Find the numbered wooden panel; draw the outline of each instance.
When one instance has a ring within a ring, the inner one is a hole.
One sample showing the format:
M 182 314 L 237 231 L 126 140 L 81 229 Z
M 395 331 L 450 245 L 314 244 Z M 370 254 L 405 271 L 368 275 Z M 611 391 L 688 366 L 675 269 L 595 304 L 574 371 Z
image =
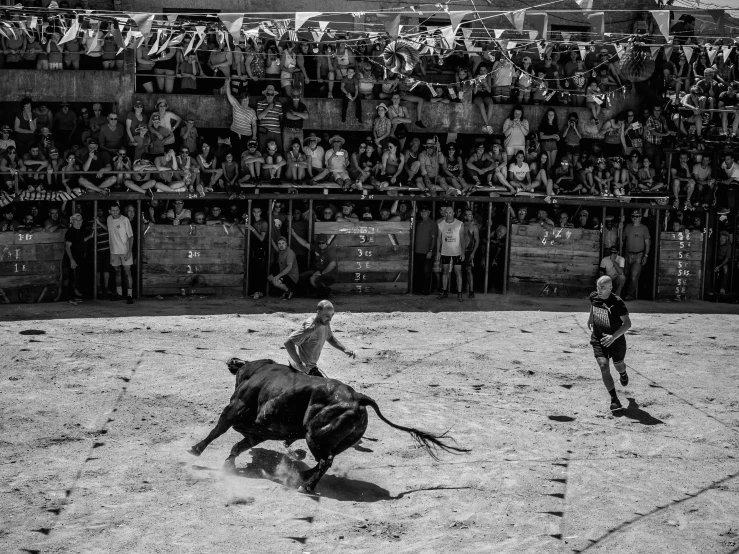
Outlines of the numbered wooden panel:
M 0 287 L 8 300 L 12 302 L 20 301 L 22 302 L 37 301 L 44 298 L 49 299 L 57 296 L 62 278 L 62 263 L 65 247 L 64 241 L 65 229 L 55 233 L 45 232 L 28 233 L 22 232 L 0 234 Z
M 511 230 L 511 243 L 509 269 L 509 278 L 512 282 L 527 283 L 541 283 L 542 285 L 575 286 L 581 287 L 593 285 L 598 275 L 598 268 L 600 261 L 600 231 L 564 228 L 545 229 L 542 225 L 523 225 L 513 224 Z
M 318 222 L 315 226 L 315 234 L 327 235 L 330 245 L 337 253 L 339 275 L 336 285 L 331 287 L 338 292 L 365 294 L 390 293 L 407 293 L 409 273 L 409 258 L 411 239 L 411 222 L 333 223 Z
M 241 289 L 243 281 L 244 267 L 244 236 L 236 229 L 227 229 L 222 226 L 170 226 L 152 225 L 144 230 L 143 244 L 142 289 L 144 294 L 176 293 L 183 289 L 193 292 L 227 288 Z
M 687 230 L 683 232 L 660 232 L 660 248 L 658 270 L 658 297 L 683 300 L 699 297 L 702 278 L 703 255 L 705 235 L 701 232 Z

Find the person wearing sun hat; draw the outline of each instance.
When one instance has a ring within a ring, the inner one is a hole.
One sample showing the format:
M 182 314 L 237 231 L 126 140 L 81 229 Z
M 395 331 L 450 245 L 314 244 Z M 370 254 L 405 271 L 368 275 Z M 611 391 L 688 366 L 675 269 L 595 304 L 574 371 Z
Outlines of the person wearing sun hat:
M 311 179 L 314 183 L 319 181 L 330 174 L 332 179 L 338 184 L 342 186 L 342 189 L 346 190 L 350 187 L 352 182 L 348 172 L 349 162 L 349 156 L 347 151 L 342 148 L 346 140 L 337 134 L 332 136 L 329 141 L 332 148 L 326 152 L 324 157 L 325 169 Z
M 4 124 L 0 129 L 0 154 L 4 154 L 4 153 L 9 147 L 17 148 L 16 142 L 10 137 L 12 132 L 10 125 Z
M 307 179 L 312 179 L 323 171 L 324 165 L 325 150 L 320 144 L 320 139 L 315 133 L 311 133 L 308 137 L 305 138 L 303 148 L 303 153 L 307 156 L 309 161 L 307 175 Z
M 174 132 L 181 123 L 182 121 L 181 117 L 173 112 L 169 111 L 169 107 L 167 101 L 161 97 L 156 100 L 155 106 L 157 111 L 153 112 L 149 119 L 148 128 L 153 135 L 153 130 L 152 119 L 155 114 L 159 115 L 160 124 L 163 128 Z

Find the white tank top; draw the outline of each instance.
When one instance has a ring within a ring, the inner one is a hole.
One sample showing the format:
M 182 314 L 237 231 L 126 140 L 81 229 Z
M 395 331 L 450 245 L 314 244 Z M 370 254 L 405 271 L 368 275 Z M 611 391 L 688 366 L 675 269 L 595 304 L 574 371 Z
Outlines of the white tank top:
M 442 221 L 438 224 L 440 239 L 442 241 L 441 254 L 443 256 L 460 256 L 462 252 L 462 246 L 460 240 L 460 231 L 463 225 L 461 221 L 455 219 L 452 223 L 447 223 L 446 221 Z

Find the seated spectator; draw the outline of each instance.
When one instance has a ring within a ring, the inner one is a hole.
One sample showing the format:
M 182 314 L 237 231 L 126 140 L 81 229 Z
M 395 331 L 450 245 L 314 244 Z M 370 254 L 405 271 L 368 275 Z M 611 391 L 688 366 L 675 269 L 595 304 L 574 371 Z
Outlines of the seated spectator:
M 314 176 L 322 173 L 324 166 L 325 152 L 323 147 L 319 145 L 320 139 L 312 132 L 304 141 L 303 151 L 309 162 L 307 169 L 307 176 L 311 181 L 315 181 Z
M 61 216 L 60 209 L 55 207 L 50 208 L 48 213 L 49 215 L 48 219 L 45 220 L 43 224 L 44 231 L 49 232 L 55 232 L 61 230 L 67 229 L 69 226 L 68 221 Z
M 554 193 L 554 181 L 548 177 L 547 169 L 549 156 L 547 152 L 542 152 L 539 155 L 537 151 L 530 151 L 528 161 L 527 162 L 530 168 L 531 179 L 536 189 L 540 189 L 544 188 L 548 200 Z
M 289 300 L 297 290 L 300 274 L 296 257 L 294 252 L 288 245 L 288 239 L 283 236 L 279 236 L 274 247 L 278 252 L 277 260 L 273 264 L 267 279 L 270 284 L 278 290 L 283 291 L 282 300 Z
M 493 186 L 493 179 L 499 164 L 493 158 L 491 154 L 487 152 L 484 143 L 478 143 L 475 148 L 467 159 L 465 166 L 474 187 L 482 187 L 483 180 L 488 187 Z M 513 189 L 508 183 L 508 187 L 513 193 Z
M 223 172 L 219 167 L 218 159 L 213 155 L 210 144 L 204 141 L 201 146 L 201 151 L 195 159 L 198 166 L 199 180 L 199 185 L 203 188 L 202 192 L 208 192 L 209 188 L 211 192 L 215 189 L 222 177 Z
M 225 192 L 231 192 L 232 194 L 236 194 L 238 188 L 239 170 L 239 164 L 234 161 L 234 157 L 232 152 L 228 152 L 225 157 L 222 167 L 223 173 L 223 179 L 225 190 Z M 219 188 L 218 192 L 224 192 L 223 188 Z
M 159 173 L 159 178 L 167 187 L 173 191 L 185 189 L 185 183 L 181 176 L 178 160 L 174 150 L 170 149 L 164 154 L 155 158 L 154 164 Z M 201 189 L 199 191 L 202 197 L 205 191 Z M 191 187 L 189 192 L 194 193 L 194 187 Z M 208 191 L 213 192 L 212 189 Z
M 703 118 L 702 114 L 705 106 L 705 98 L 700 96 L 700 89 L 696 86 L 692 86 L 690 90 L 689 94 L 685 95 L 681 101 L 679 124 L 680 132 L 684 137 L 689 138 L 695 133 L 696 140 L 700 140 L 702 136 Z M 686 124 L 690 125 L 686 128 Z
M 602 157 L 597 160 L 597 166 L 594 170 L 593 175 L 593 179 L 595 184 L 595 188 L 598 194 L 607 197 L 613 196 L 611 191 L 613 179 L 613 177 L 607 166 L 607 162 L 605 158 Z
M 415 185 L 423 192 L 425 196 L 436 196 L 437 191 L 443 191 L 447 193 L 451 191 L 458 192 L 457 189 L 451 188 L 440 173 L 440 168 L 444 161 L 444 156 L 438 147 L 438 143 L 433 139 L 428 139 L 425 144 L 425 150 L 419 154 L 420 174 L 415 177 Z
M 21 223 L 15 219 L 15 214 L 14 207 L 10 206 L 6 206 L 4 213 L 4 219 L 0 223 L 0 232 L 15 232 L 21 227 Z
M 689 164 L 689 159 L 690 155 L 686 152 L 680 152 L 679 156 L 671 169 L 672 179 L 672 190 L 674 198 L 673 207 L 676 210 L 679 206 L 679 194 L 682 186 L 686 191 L 686 198 L 684 210 L 692 210 L 693 206 L 691 200 L 696 183 L 692 173 L 692 169 Z
M 627 188 L 629 181 L 629 174 L 627 169 L 623 165 L 623 160 L 619 155 L 611 159 L 611 173 L 613 177 L 612 185 L 612 189 L 614 196 L 618 197 L 626 195 L 628 193 Z
M 719 94 L 718 101 L 718 106 L 720 110 L 724 110 L 721 114 L 722 131 L 724 135 L 732 137 L 736 136 L 739 128 L 739 102 L 737 99 L 737 94 L 739 91 L 739 82 L 734 81 L 729 84 L 727 89 Z M 732 119 L 732 129 L 730 135 L 728 129 L 728 124 L 730 114 Z
M 508 172 L 508 183 L 518 192 L 532 192 L 536 186 L 532 183 L 529 165 L 524 161 L 525 155 L 523 150 L 519 150 L 515 154 L 515 161 L 509 165 Z
M 570 164 L 569 158 L 563 156 L 560 161 L 560 166 L 555 169 L 552 176 L 553 186 L 553 190 L 558 194 L 572 194 L 581 191 L 584 187 L 575 184 L 573 167 Z
M 642 166 L 639 170 L 637 176 L 637 190 L 640 192 L 647 193 L 660 191 L 666 188 L 666 186 L 663 181 L 657 177 L 655 169 L 651 166 L 651 162 L 649 158 L 645 157 L 642 161 Z
M 714 109 L 721 90 L 721 85 L 715 78 L 716 70 L 710 67 L 709 67 L 704 70 L 702 79 L 698 79 L 695 85 L 700 91 L 701 98 L 704 103 L 704 107 L 708 109 Z
M 158 183 L 155 179 L 156 175 L 156 166 L 147 160 L 143 159 L 138 159 L 133 162 L 132 167 L 132 171 L 129 179 L 124 180 L 124 185 L 129 189 L 140 194 L 144 194 L 156 187 L 160 191 L 174 191 L 162 183 Z
M 27 152 L 23 157 L 23 163 L 25 170 L 29 172 L 25 177 L 26 184 L 30 190 L 35 190 L 39 187 L 41 187 L 39 191 L 43 190 L 44 183 L 46 180 L 46 169 L 49 165 L 47 159 L 42 152 L 38 144 L 32 144 Z
M 599 267 L 600 274 L 609 276 L 613 283 L 613 294 L 619 297 L 626 282 L 625 267 L 625 259 L 619 255 L 617 246 L 611 246 L 609 249 L 609 254 L 601 260 Z
M 246 150 L 241 155 L 240 166 L 240 178 L 238 182 L 241 187 L 247 184 L 258 185 L 260 180 L 262 167 L 264 159 L 257 149 L 258 145 L 257 139 L 253 138 L 248 141 Z
M 299 279 L 301 284 L 316 292 L 317 297 L 324 298 L 328 298 L 331 293 L 330 285 L 336 282 L 338 275 L 338 269 L 336 253 L 333 248 L 329 248 L 327 239 L 323 234 L 316 237 L 317 245 L 312 245 L 306 241 L 295 232 L 295 230 L 291 230 L 292 238 L 313 254 L 313 269 L 301 272 Z
M 594 165 L 592 160 L 588 156 L 582 163 L 580 168 L 575 171 L 575 177 L 577 186 L 581 187 L 582 193 L 593 195 L 598 195 L 600 193 L 596 186 L 594 179 Z
M 112 174 L 116 181 L 111 186 L 111 190 L 118 192 L 124 188 L 124 182 L 131 179 L 132 171 L 132 161 L 128 156 L 125 146 L 121 146 L 111 160 L 111 169 L 117 173 Z
M 349 190 L 352 184 L 350 176 L 348 172 L 349 163 L 349 157 L 347 151 L 343 149 L 343 144 L 345 143 L 345 139 L 338 135 L 333 135 L 329 141 L 332 148 L 326 152 L 324 157 L 325 169 L 316 175 L 311 179 L 314 184 L 328 176 L 345 190 Z
M 269 180 L 270 184 L 275 185 L 281 184 L 282 169 L 286 164 L 285 160 L 279 152 L 277 142 L 274 140 L 269 140 L 266 145 L 266 149 L 263 157 L 265 162 L 261 165 L 263 178 Z
M 449 185 L 461 193 L 468 194 L 472 191 L 473 186 L 467 183 L 464 178 L 464 170 L 466 165 L 462 156 L 461 152 L 458 151 L 456 143 L 451 142 L 446 145 L 446 155 L 441 166 L 442 174 Z
M 309 163 L 307 156 L 302 152 L 302 143 L 301 138 L 297 137 L 292 140 L 291 148 L 286 155 L 286 168 L 285 177 L 290 180 L 296 185 L 304 180 Z
M 341 118 L 342 122 L 346 122 L 346 116 L 349 104 L 354 102 L 356 118 L 359 123 L 362 123 L 362 115 L 361 98 L 359 95 L 359 81 L 356 75 L 353 67 L 348 67 L 346 71 L 346 75 L 342 78 L 340 86 L 342 94 L 342 114 Z
M 585 104 L 590 110 L 596 126 L 600 124 L 599 118 L 604 100 L 604 97 L 596 79 L 591 79 L 586 89 L 586 100 Z
M 713 205 L 714 196 L 713 189 L 716 180 L 712 178 L 712 171 L 710 165 L 710 159 L 708 155 L 696 155 L 697 161 L 693 166 L 692 171 L 692 175 L 697 187 L 697 203 L 705 209 L 708 209 L 709 205 Z
M 166 221 L 171 223 L 173 225 L 186 225 L 190 223 L 192 218 L 191 211 L 188 209 L 184 208 L 184 201 L 180 199 L 174 200 L 174 208 L 167 211 L 164 216 Z

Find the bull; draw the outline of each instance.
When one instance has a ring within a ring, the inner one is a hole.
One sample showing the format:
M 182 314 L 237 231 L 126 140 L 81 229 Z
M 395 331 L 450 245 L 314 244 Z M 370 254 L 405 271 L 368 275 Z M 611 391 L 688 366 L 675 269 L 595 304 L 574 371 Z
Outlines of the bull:
M 300 491 L 313 492 L 318 482 L 332 465 L 334 457 L 357 443 L 365 433 L 368 423 L 367 406 L 371 407 L 382 421 L 394 428 L 406 432 L 436 460 L 439 449 L 451 453 L 469 452 L 469 450 L 447 444 L 444 439 L 454 440 L 445 433 L 435 434 L 395 424 L 384 417 L 375 401 L 338 380 L 307 375 L 297 370 L 269 359 L 246 361 L 233 358 L 227 363 L 230 372 L 236 376 L 235 390 L 228 405 L 222 412 L 217 423 L 205 439 L 191 447 L 189 453 L 199 457 L 209 444 L 232 427 L 245 437 L 233 446 L 223 468 L 233 472 L 237 455 L 266 440 L 281 440 L 288 444 L 303 438 L 318 465 L 300 474 L 302 482 Z

